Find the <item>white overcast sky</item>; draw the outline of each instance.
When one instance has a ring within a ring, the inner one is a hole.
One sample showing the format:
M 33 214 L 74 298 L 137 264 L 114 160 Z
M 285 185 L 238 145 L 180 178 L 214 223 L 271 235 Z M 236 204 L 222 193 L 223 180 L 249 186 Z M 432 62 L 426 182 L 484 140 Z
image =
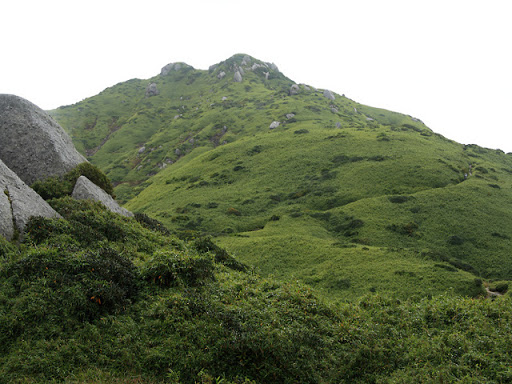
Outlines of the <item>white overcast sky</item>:
M 248 1 L 230 0 L 148 0 L 140 1 L 122 0 L 15 0 L 2 2 L 0 6 L 0 92 L 20 95 L 47 110 L 75 103 L 117 83 L 134 78 L 146 79 L 158 74 L 164 65 L 171 62 L 183 61 L 198 69 L 204 69 L 237 53 L 245 53 L 265 61 L 274 62 L 284 74 L 296 82 L 329 89 L 364 104 L 408 114 L 421 119 L 434 131 L 459 142 L 512 152 L 512 28 L 512 1 L 508 0 L 350 0 L 317 0 L 313 1 L 263 0 Z

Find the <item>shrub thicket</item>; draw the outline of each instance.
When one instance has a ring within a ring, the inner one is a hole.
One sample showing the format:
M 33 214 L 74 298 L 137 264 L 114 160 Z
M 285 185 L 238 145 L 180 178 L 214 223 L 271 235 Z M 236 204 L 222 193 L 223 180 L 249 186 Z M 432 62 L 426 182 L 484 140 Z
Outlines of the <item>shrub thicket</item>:
M 101 188 L 106 192 L 112 196 L 115 197 L 112 183 L 104 173 L 99 168 L 88 162 L 85 162 L 78 165 L 73 169 L 62 176 L 58 176 L 50 177 L 43 181 L 38 181 L 33 184 L 32 187 L 38 194 L 46 200 L 58 198 L 71 195 L 77 180 L 82 175 L 88 178 L 92 182 Z
M 63 382 L 72 378 L 82 382 L 169 382 L 284 383 L 449 382 L 463 381 L 506 382 L 511 381 L 512 356 L 502 352 L 512 349 L 512 298 L 505 296 L 493 301 L 468 299 L 449 295 L 402 302 L 375 295 L 363 297 L 359 302 L 329 306 L 319 300 L 311 289 L 297 282 L 280 282 L 259 277 L 208 238 L 200 238 L 185 242 L 143 227 L 135 220 L 112 214 L 99 204 L 63 198 L 51 201 L 65 219 L 32 218 L 26 243 L 18 246 L 0 240 L 0 249 L 6 257 L 0 265 L 0 377 L 6 382 Z M 95 242 L 80 231 L 88 227 L 100 240 Z M 351 280 L 338 278 L 337 284 L 348 288 Z M 107 224 L 116 229 L 113 235 Z M 401 270 L 397 274 L 412 274 Z

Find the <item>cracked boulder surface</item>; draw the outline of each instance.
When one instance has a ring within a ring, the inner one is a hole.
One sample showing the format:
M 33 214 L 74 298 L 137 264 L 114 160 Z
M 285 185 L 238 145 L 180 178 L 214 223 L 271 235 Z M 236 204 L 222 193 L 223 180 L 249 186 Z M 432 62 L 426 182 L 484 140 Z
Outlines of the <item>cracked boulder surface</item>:
M 40 216 L 50 218 L 59 218 L 61 217 L 47 202 L 28 186 L 10 169 L 0 159 L 0 235 L 4 236 L 7 240 L 11 240 L 16 233 L 23 234 L 24 229 L 31 216 Z
M 6 94 L 0 94 L 0 135 L 1 139 L 0 150 L 0 159 L 28 185 L 32 185 L 35 181 L 44 180 L 51 176 L 59 176 L 64 174 L 86 160 L 75 148 L 70 138 L 60 125 L 44 111 L 32 103 L 18 96 Z

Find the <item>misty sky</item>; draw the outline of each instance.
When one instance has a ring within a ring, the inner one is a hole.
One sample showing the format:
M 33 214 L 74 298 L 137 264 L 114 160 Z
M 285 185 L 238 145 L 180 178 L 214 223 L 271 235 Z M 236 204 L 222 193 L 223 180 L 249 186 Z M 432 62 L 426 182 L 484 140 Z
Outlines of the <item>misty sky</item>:
M 134 78 L 146 79 L 158 74 L 161 67 L 170 62 L 182 61 L 202 70 L 237 53 L 245 53 L 264 61 L 274 62 L 285 75 L 296 82 L 329 89 L 364 104 L 408 114 L 421 119 L 434 131 L 456 141 L 512 152 L 512 123 L 508 115 L 512 105 L 512 55 L 510 51 L 512 2 L 503 0 L 477 1 L 442 0 L 421 1 L 411 0 L 369 0 L 347 1 L 341 0 L 304 2 L 283 0 L 243 2 L 234 0 L 202 1 L 146 1 L 90 0 L 86 2 L 51 0 L 18 0 L 3 3 L 0 9 L 1 56 L 0 65 L 0 92 L 17 94 L 46 109 L 75 103 L 119 82 Z

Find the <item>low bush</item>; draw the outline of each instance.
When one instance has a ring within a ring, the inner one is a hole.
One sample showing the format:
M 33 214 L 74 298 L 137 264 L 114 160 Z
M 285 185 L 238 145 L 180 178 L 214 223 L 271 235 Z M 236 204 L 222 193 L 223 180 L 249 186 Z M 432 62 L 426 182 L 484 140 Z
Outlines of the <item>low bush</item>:
M 138 273 L 133 263 L 120 255 L 112 249 L 104 248 L 94 252 L 81 253 L 67 247 L 57 248 L 50 248 L 42 247 L 30 253 L 20 260 L 10 265 L 4 272 L 4 276 L 9 277 L 9 283 L 20 295 L 27 290 L 40 289 L 42 293 L 47 289 L 52 289 L 52 295 L 44 299 L 52 301 L 58 298 L 56 302 L 47 303 L 44 310 L 48 316 L 64 319 L 69 316 L 79 320 L 85 320 L 89 321 L 103 314 L 119 312 L 134 299 L 138 291 Z
M 238 261 L 232 256 L 224 249 L 220 247 L 213 242 L 211 237 L 199 237 L 192 243 L 194 247 L 198 252 L 203 253 L 213 253 L 215 258 L 215 262 L 220 263 L 234 270 L 241 271 L 245 271 L 249 268 L 244 264 Z
M 112 183 L 104 173 L 100 169 L 88 162 L 85 162 L 80 164 L 73 169 L 62 176 L 58 177 L 58 176 L 51 177 L 43 181 L 38 181 L 33 184 L 32 187 L 43 199 L 48 200 L 71 195 L 77 180 L 82 175 L 88 178 L 92 182 L 101 188 L 107 193 L 115 198 Z
M 411 200 L 412 197 L 404 195 L 398 195 L 394 196 L 389 196 L 388 199 L 391 203 L 398 204 L 402 204 L 410 200 Z
M 159 221 L 150 217 L 143 213 L 138 212 L 134 214 L 134 216 L 136 221 L 146 228 L 156 232 L 158 232 L 164 235 L 170 235 L 170 231 Z
M 158 251 L 148 260 L 142 270 L 142 277 L 145 280 L 166 288 L 179 285 L 190 286 L 197 286 L 202 285 L 214 278 L 214 266 L 212 260 L 207 257 L 202 257 L 182 252 L 164 251 Z

